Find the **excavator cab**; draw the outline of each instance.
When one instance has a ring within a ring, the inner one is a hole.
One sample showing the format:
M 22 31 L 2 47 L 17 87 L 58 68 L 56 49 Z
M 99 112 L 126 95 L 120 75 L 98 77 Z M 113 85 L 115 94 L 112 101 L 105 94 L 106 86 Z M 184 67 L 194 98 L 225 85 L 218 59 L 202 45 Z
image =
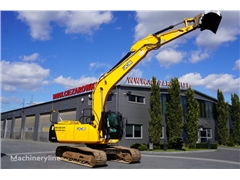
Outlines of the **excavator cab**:
M 121 114 L 116 112 L 108 111 L 106 112 L 102 112 L 102 125 L 103 137 L 106 139 L 121 139 L 123 134 L 123 119 Z
M 206 11 L 203 15 L 201 21 L 200 29 L 201 31 L 206 30 L 206 29 L 212 31 L 215 35 L 217 31 L 222 18 L 222 16 L 219 11 Z

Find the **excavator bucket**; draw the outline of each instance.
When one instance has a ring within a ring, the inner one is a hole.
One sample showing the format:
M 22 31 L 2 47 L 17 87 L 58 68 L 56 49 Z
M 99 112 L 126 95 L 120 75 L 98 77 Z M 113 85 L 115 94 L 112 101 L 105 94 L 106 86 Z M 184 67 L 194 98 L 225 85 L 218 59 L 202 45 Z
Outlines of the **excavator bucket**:
M 206 29 L 212 31 L 215 35 L 217 31 L 222 18 L 222 16 L 219 11 L 208 11 L 207 13 L 206 11 L 202 18 L 201 31 L 206 30 Z

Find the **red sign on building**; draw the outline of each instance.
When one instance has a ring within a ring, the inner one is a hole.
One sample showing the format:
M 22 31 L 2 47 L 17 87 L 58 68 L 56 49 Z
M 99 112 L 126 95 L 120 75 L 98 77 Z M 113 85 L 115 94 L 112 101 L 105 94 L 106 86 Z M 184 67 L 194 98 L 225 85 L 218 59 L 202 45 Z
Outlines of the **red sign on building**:
M 75 88 L 70 89 L 65 91 L 54 94 L 53 95 L 53 99 L 57 99 L 70 96 L 73 95 L 80 94 L 86 92 L 88 92 L 94 90 L 96 83 L 95 81 L 94 83 L 92 83 L 85 85 Z

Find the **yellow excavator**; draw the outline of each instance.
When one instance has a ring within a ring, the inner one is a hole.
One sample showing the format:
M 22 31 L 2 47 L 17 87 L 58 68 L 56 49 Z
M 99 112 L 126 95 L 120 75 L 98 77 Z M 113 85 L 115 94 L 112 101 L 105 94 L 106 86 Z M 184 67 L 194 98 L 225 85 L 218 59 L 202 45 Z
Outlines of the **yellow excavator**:
M 159 48 L 163 45 L 188 33 L 199 28 L 202 31 L 206 29 L 211 31 L 216 34 L 217 31 L 222 18 L 222 16 L 219 11 L 206 11 L 205 13 L 201 13 L 191 18 L 186 18 L 181 22 L 149 35 L 135 43 L 127 54 L 111 69 L 100 77 L 92 93 L 92 109 L 86 109 L 89 113 L 83 113 L 83 116 L 78 120 L 60 120 L 62 121 L 52 123 L 49 130 L 49 141 L 52 142 L 71 144 L 85 144 L 85 146 L 77 146 L 73 145 L 57 146 L 55 155 L 62 160 L 90 167 L 102 166 L 106 165 L 107 160 L 112 160 L 125 163 L 135 163 L 141 161 L 141 154 L 139 150 L 122 146 L 118 146 L 117 143 L 122 139 L 124 126 L 122 114 L 120 112 L 106 111 L 105 107 L 107 98 L 111 91 L 120 80 L 144 58 L 150 50 L 155 50 Z M 87 119 L 87 122 L 83 123 L 82 119 Z M 179 28 L 175 27 L 184 24 Z

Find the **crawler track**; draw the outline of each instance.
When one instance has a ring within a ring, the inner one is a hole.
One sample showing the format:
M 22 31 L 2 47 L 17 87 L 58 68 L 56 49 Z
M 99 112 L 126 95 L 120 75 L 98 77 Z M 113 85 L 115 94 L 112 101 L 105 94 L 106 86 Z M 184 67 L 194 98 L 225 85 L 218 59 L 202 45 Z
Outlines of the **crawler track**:
M 63 146 L 59 146 L 56 150 L 56 156 L 61 160 L 89 167 L 103 166 L 106 165 L 107 157 L 104 151 L 93 149 L 86 147 L 81 147 Z
M 107 146 L 103 148 L 98 149 L 94 148 L 84 147 L 62 146 L 59 146 L 56 150 L 56 155 L 60 160 L 85 166 L 90 167 L 97 167 L 106 165 L 107 160 L 110 160 L 123 163 L 129 163 L 127 164 L 133 163 L 140 162 L 141 156 L 140 151 L 136 149 L 124 147 L 122 146 Z
M 112 146 L 102 149 L 107 155 L 108 160 L 111 160 L 123 163 L 128 163 L 128 164 L 140 162 L 141 158 L 141 154 L 139 150 L 133 148 L 129 148 L 121 146 Z

